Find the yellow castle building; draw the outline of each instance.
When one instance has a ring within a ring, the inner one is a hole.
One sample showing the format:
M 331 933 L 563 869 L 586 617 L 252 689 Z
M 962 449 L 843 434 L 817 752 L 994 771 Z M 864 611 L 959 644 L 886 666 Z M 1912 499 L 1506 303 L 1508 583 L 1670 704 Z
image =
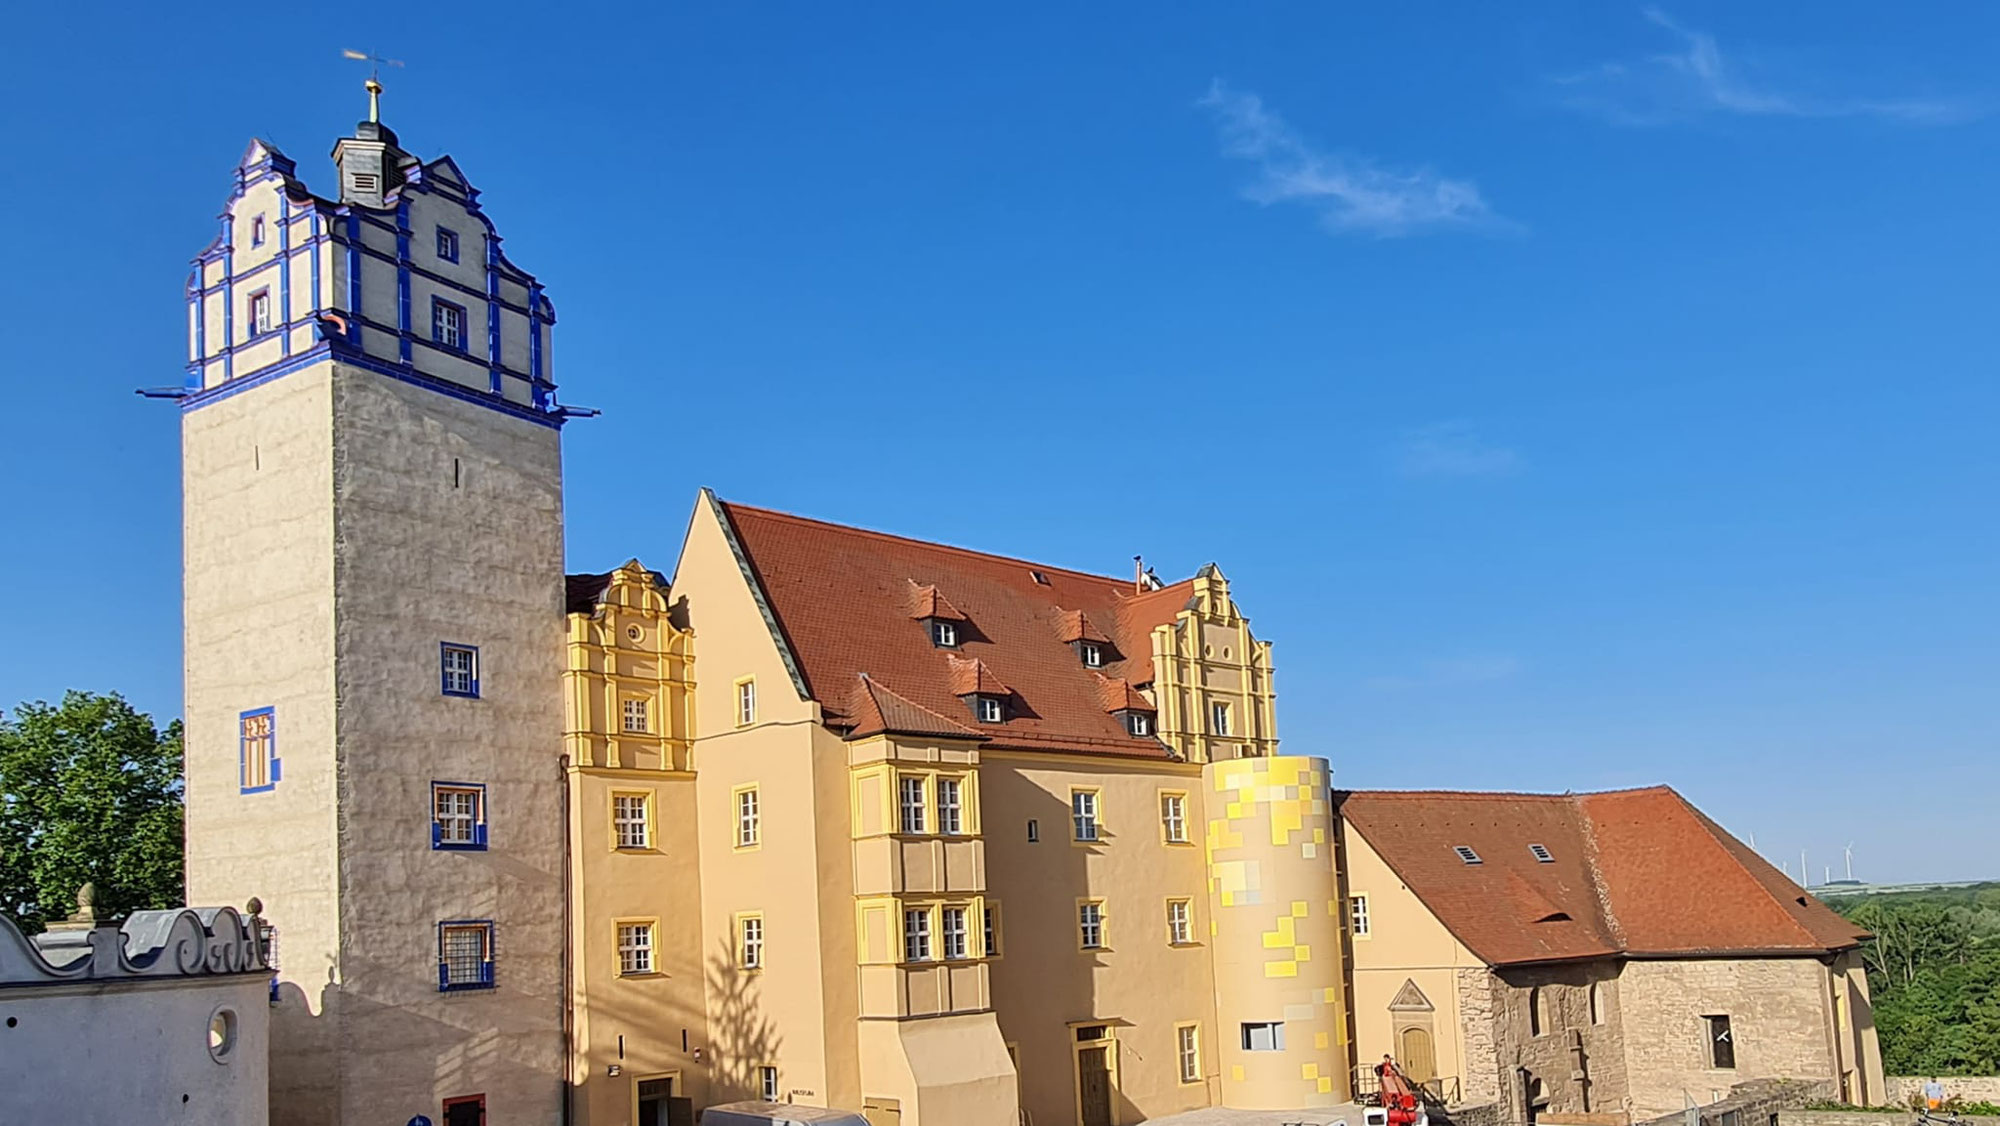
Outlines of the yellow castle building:
M 710 1103 L 748 1099 L 847 1107 L 905 1126 L 1125 1123 L 1216 1103 L 1287 1108 L 1336 1103 L 1349 1094 L 1328 771 L 1322 760 L 1279 754 L 1271 658 L 1213 565 L 1179 583 L 1089 575 L 699 498 L 672 578 L 633 563 L 601 575 L 564 575 L 559 407 L 551 367 L 554 313 L 538 282 L 510 261 L 472 183 L 451 159 L 413 157 L 372 111 L 335 149 L 338 194 L 314 195 L 278 149 L 255 141 L 238 166 L 217 239 L 195 259 L 183 416 L 189 885 L 197 901 L 268 900 L 274 963 L 273 1123 L 666 1124 Z
M 670 575 L 633 561 L 603 574 L 564 574 L 560 407 L 552 374 L 554 311 L 537 280 L 510 261 L 477 191 L 452 159 L 413 157 L 374 112 L 334 147 L 339 192 L 316 196 L 274 146 L 253 142 L 189 284 L 189 360 L 183 388 L 188 886 L 192 902 L 264 900 L 274 966 L 270 1121 L 278 1125 L 665 1126 L 709 1105 L 746 1100 L 850 1108 L 879 1126 L 1119 1126 L 1205 1106 L 1298 1110 L 1344 1104 L 1354 1091 L 1356 1023 L 1376 1045 L 1413 1043 L 1520 1108 L 1538 1104 L 1503 1052 L 1449 1041 L 1411 1014 L 1449 990 L 1431 979 L 1381 998 L 1382 984 L 1422 976 L 1366 930 L 1368 895 L 1387 921 L 1390 876 L 1344 889 L 1337 857 L 1367 851 L 1342 828 L 1325 759 L 1280 751 L 1272 657 L 1214 564 L 1179 582 L 1090 574 L 728 503 L 701 491 Z M 1366 954 L 1368 1003 L 1357 1022 L 1346 957 Z

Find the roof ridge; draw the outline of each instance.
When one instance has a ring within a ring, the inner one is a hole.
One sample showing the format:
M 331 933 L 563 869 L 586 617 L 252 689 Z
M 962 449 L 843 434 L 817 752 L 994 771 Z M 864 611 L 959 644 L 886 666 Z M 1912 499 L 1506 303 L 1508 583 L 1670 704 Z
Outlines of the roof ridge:
M 1614 910 L 1609 886 L 1600 866 L 1600 849 L 1595 824 L 1583 802 L 1583 797 L 1592 795 L 1569 795 L 1572 815 L 1578 824 L 1579 833 L 1584 845 L 1583 867 L 1590 880 L 1599 915 L 1614 946 L 1622 952 L 1630 949 L 1624 926 Z
M 1064 575 L 1113 585 L 1128 595 L 1155 592 L 1133 592 L 1130 580 L 1035 561 L 1014 556 L 976 550 L 951 544 L 825 520 L 737 502 L 718 500 L 724 507 L 797 523 L 835 529 L 875 539 L 914 545 L 987 560 L 1018 564 L 1031 570 L 1059 573 Z
M 1559 802 L 1591 797 L 1631 795 L 1663 791 L 1673 793 L 1672 787 L 1662 784 L 1650 786 L 1596 791 L 1566 791 L 1559 793 L 1527 791 L 1422 789 L 1395 790 L 1389 789 L 1346 789 L 1339 792 L 1377 798 L 1420 798 L 1455 797 L 1471 799 L 1516 801 L 1525 798 Z

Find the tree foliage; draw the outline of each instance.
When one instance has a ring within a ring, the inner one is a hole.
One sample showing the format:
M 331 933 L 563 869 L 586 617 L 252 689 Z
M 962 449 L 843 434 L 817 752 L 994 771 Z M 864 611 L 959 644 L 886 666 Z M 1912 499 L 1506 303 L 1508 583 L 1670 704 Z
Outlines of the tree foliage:
M 1863 951 L 1886 1072 L 1901 1075 L 1988 1075 L 2000 1073 L 2000 883 L 1968 888 L 1881 894 L 1828 901 L 1830 905 L 1876 936 Z
M 183 904 L 182 738 L 178 720 L 161 729 L 119 696 L 70 691 L 59 705 L 28 703 L 0 720 L 0 910 L 30 934 L 71 913 L 81 884 L 95 883 L 99 911 L 117 917 L 138 909 L 174 907 Z

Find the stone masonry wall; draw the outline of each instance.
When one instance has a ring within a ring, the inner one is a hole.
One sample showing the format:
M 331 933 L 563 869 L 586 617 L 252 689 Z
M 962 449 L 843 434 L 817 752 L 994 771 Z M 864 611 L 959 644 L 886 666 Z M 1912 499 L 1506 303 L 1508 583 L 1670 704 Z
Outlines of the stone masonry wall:
M 1947 1098 L 1956 1098 L 1966 1102 L 1986 1102 L 2000 1104 L 2000 1076 L 1969 1077 L 1965 1076 L 1938 1076 L 1938 1081 L 1943 1087 Z M 1886 1098 L 1891 1105 L 1902 1106 L 1921 1096 L 1923 1086 L 1930 1077 L 1924 1076 L 1905 1077 L 1891 1076 L 1886 1078 Z
M 1627 1109 L 1627 1057 L 1619 1016 L 1616 964 L 1605 962 L 1549 967 L 1533 967 L 1501 970 L 1496 979 L 1496 1036 L 1501 1070 L 1494 1080 L 1501 1085 L 1503 1102 L 1521 1099 L 1508 1080 L 1522 1069 L 1541 1082 L 1546 1112 L 1558 1114 L 1603 1113 Z M 1537 1035 L 1530 1013 L 1539 995 L 1546 1017 Z M 1597 987 L 1601 1011 L 1592 1013 L 1592 985 Z
M 1826 966 L 1810 958 L 1628 961 L 1619 979 L 1617 993 L 1635 1121 L 1681 1110 L 1690 1099 L 1701 1105 L 1719 1100 L 1732 1086 L 1762 1078 L 1837 1081 L 1832 1054 Z M 1710 1068 L 1705 1020 L 1708 1015 L 1730 1016 L 1736 1065 L 1733 1069 Z
M 1909 1126 L 1911 1115 L 1906 1111 L 1885 1112 L 1785 1110 L 1777 1114 L 1778 1126 Z M 2000 1126 L 2000 1117 L 1984 1116 L 1965 1116 L 1957 1120 L 1964 1126 Z M 1746 1122 L 1743 1126 L 1762 1126 L 1761 1122 Z
M 1482 967 L 1456 969 L 1455 974 L 1462 1031 L 1465 1075 L 1461 1079 L 1461 1097 L 1464 1104 L 1475 1106 L 1501 1102 L 1504 1098 L 1496 1037 L 1496 1005 L 1494 994 L 1498 982 L 1488 970 Z

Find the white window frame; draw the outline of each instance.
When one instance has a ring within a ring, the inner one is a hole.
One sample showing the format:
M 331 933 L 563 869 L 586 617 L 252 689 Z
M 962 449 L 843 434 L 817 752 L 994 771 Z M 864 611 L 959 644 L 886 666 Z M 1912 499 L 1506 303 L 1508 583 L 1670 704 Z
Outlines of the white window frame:
M 956 648 L 958 644 L 957 628 L 954 622 L 932 619 L 932 639 L 935 647 Z
M 759 1069 L 760 1087 L 760 1092 L 764 1101 L 774 1103 L 778 1101 L 779 1092 L 779 1069 L 773 1065 L 760 1065 Z
M 757 713 L 756 686 L 753 678 L 738 682 L 737 689 L 737 726 L 746 727 L 756 723 Z
M 251 323 L 251 336 L 260 335 L 273 330 L 272 299 L 268 290 L 260 290 L 251 294 L 249 301 L 249 319 Z
M 1192 942 L 1192 901 L 1186 897 L 1167 900 L 1167 923 L 1169 944 L 1176 946 L 1187 945 Z
M 478 690 L 478 651 L 472 646 L 444 643 L 441 647 L 441 679 L 443 691 L 447 694 L 461 696 L 475 696 Z
M 936 797 L 938 828 L 939 834 L 953 836 L 962 835 L 964 831 L 964 821 L 962 803 L 964 784 L 962 778 L 940 777 L 936 781 L 937 792 Z
M 999 723 L 1004 721 L 1004 709 L 1002 703 L 998 698 L 989 696 L 979 696 L 977 700 L 978 719 L 981 723 Z
M 1099 668 L 1103 665 L 1102 651 L 1101 647 L 1095 643 L 1083 641 L 1080 645 L 1080 651 L 1083 664 L 1089 668 Z
M 478 825 L 482 822 L 483 789 L 477 786 L 433 784 L 433 819 L 438 828 L 438 840 L 441 844 L 459 846 L 478 844 Z M 459 799 L 469 799 L 467 809 L 444 809 L 448 798 L 456 805 Z M 455 835 L 455 830 L 462 827 L 463 835 Z
M 614 833 L 617 848 L 625 850 L 643 850 L 652 848 L 650 819 L 651 807 L 650 795 L 637 793 L 614 793 L 612 798 Z M 636 816 L 631 808 L 631 803 L 637 803 Z
M 1152 733 L 1152 723 L 1151 718 L 1146 712 L 1131 711 L 1126 713 L 1126 728 L 1129 734 L 1135 737 L 1149 737 Z
M 649 699 L 645 697 L 627 697 L 621 703 L 622 719 L 621 731 L 626 734 L 651 734 L 650 716 L 651 712 Z
M 762 915 L 745 915 L 739 917 L 737 922 L 738 940 L 738 953 L 740 968 L 748 970 L 760 970 L 764 968 L 764 948 L 765 944 L 764 921 Z
M 761 800 L 759 786 L 750 786 L 736 791 L 736 848 L 756 847 L 761 841 Z
M 999 957 L 1001 953 L 1001 941 L 999 904 L 993 901 L 989 901 L 982 905 L 982 951 L 985 957 Z
M 433 298 L 433 341 L 451 350 L 464 351 L 466 347 L 466 311 L 459 305 Z
M 1176 1030 L 1176 1048 L 1180 1081 L 1185 1084 L 1199 1082 L 1201 1078 L 1200 1061 L 1199 1026 L 1194 1024 L 1180 1025 Z
M 1104 908 L 1101 901 L 1090 901 L 1078 904 L 1079 944 L 1082 950 L 1100 950 L 1105 948 L 1104 933 Z
M 1229 703 L 1225 701 L 1212 701 L 1210 718 L 1211 734 L 1224 737 L 1232 735 L 1231 710 Z
M 616 924 L 620 976 L 636 976 L 654 973 L 655 937 L 655 926 L 652 922 L 632 921 L 622 921 Z
M 1186 819 L 1186 795 L 1179 793 L 1161 793 L 1160 800 L 1163 838 L 1168 843 L 1182 844 L 1189 843 Z
M 919 775 L 901 775 L 898 779 L 899 832 L 906 835 L 919 835 L 926 832 L 926 819 L 925 780 Z
M 1095 790 L 1080 789 L 1072 791 L 1072 833 L 1074 843 L 1095 843 L 1101 839 L 1101 829 L 1100 792 Z
M 906 908 L 904 912 L 904 961 L 910 963 L 934 961 L 934 953 L 931 941 L 931 911 L 927 908 Z
M 1366 938 L 1371 935 L 1372 929 L 1368 897 L 1367 893 L 1356 893 L 1349 896 L 1350 927 L 1352 936 L 1356 938 Z
M 947 906 L 941 909 L 940 929 L 942 942 L 942 955 L 945 960 L 961 960 L 969 957 L 968 908 L 960 906 Z

